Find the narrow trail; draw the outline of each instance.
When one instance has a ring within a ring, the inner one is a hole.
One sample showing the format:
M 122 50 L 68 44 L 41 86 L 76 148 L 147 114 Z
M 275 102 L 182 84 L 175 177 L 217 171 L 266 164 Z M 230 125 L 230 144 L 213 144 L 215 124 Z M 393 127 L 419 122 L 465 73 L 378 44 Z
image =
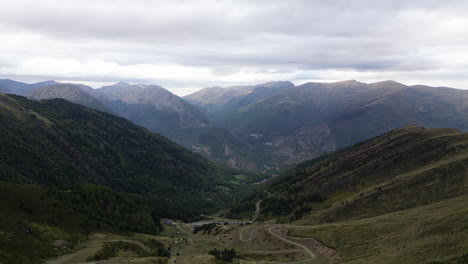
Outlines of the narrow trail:
M 260 213 L 260 206 L 263 200 L 261 198 L 258 202 L 257 200 L 255 213 L 252 219 L 252 222 L 255 222 L 257 219 Z
M 273 230 L 280 228 L 276 226 L 259 226 L 252 229 L 246 238 L 244 234 L 250 227 L 244 227 L 241 232 L 239 238 L 240 241 L 247 242 L 255 239 L 259 229 L 262 228 L 266 228 L 269 233 L 275 237 L 285 242 L 294 246 L 298 247 L 299 249 L 280 250 L 272 251 L 265 250 L 261 251 L 255 251 L 258 253 L 269 253 L 276 252 L 274 253 L 285 252 L 290 252 L 305 251 L 309 257 L 305 259 L 297 261 L 289 262 L 279 262 L 275 264 L 295 264 L 307 262 L 311 261 L 316 259 L 316 255 L 306 246 L 297 242 L 288 239 L 278 234 Z
M 303 249 L 309 254 L 311 260 L 316 258 L 316 256 L 309 248 L 304 245 L 290 240 L 286 238 L 279 235 L 273 231 L 272 230 L 276 228 L 277 230 L 277 227 L 270 227 L 269 229 L 268 227 L 268 232 L 273 235 L 279 239 L 284 241 L 290 244 L 294 245 Z
M 252 223 L 256 221 L 258 219 L 261 209 L 261 207 L 260 206 L 263 201 L 263 199 L 259 199 L 261 200 L 257 201 L 256 205 L 256 209 L 253 217 L 251 221 Z M 270 197 L 271 195 L 271 193 L 267 191 L 263 191 L 267 193 L 267 197 Z
M 316 259 L 316 255 L 306 246 L 297 242 L 288 239 L 278 234 L 274 230 L 280 229 L 276 226 L 271 226 L 265 225 L 267 226 L 259 226 L 252 229 L 251 230 L 252 226 L 244 227 L 241 231 L 239 235 L 239 240 L 245 242 L 251 241 L 256 238 L 259 228 L 266 228 L 269 233 L 275 237 L 287 243 L 297 247 L 304 251 L 308 254 L 309 258 L 303 260 L 291 262 L 284 262 L 280 264 L 295 264 L 307 262 Z M 263 200 L 264 199 L 260 199 L 256 204 L 256 208 L 254 216 L 252 219 L 252 223 L 256 221 L 260 213 L 261 207 L 260 207 Z M 244 234 L 247 230 L 251 229 L 247 237 L 244 236 Z M 272 193 L 267 193 L 269 197 Z M 281 251 L 274 251 L 276 252 L 282 252 Z M 288 251 L 294 251 L 293 249 Z
M 188 232 L 184 230 L 180 227 L 178 223 L 174 222 L 174 225 L 180 230 L 184 233 L 188 233 Z
M 253 229 L 249 234 L 248 238 L 243 238 L 245 230 L 249 229 L 251 227 L 244 227 L 241 231 L 240 235 L 239 240 L 245 242 L 252 240 L 255 238 L 259 228 L 261 228 L 261 226 Z

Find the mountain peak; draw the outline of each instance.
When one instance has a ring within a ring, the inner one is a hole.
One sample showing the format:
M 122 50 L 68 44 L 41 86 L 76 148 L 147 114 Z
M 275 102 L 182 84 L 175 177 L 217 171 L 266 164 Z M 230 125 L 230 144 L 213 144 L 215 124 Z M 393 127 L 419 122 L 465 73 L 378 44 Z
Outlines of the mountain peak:
M 96 98 L 89 93 L 93 91 L 91 87 L 84 85 L 80 84 L 64 83 L 58 83 L 51 85 L 42 87 L 34 90 L 28 95 L 28 99 L 39 100 L 47 100 L 59 98 L 64 99 L 68 101 L 86 106 L 100 111 L 111 112 L 109 108 Z
M 58 84 L 60 83 L 54 80 L 45 80 L 47 81 L 43 81 L 32 84 L 33 85 L 49 85 Z
M 393 80 L 385 80 L 387 81 L 383 81 L 372 83 L 369 84 L 373 85 L 378 84 L 395 85 L 404 85 L 404 84 L 397 82 Z
M 293 86 L 295 85 L 292 82 L 288 81 L 272 81 L 263 84 L 257 85 L 254 86 L 259 87 L 257 86 L 266 87 L 277 87 L 281 86 L 283 87 L 288 86 L 286 87 Z
M 406 87 L 408 87 L 407 86 L 401 83 L 392 80 L 388 80 L 386 81 L 377 82 L 373 83 L 371 83 L 370 82 L 369 87 L 376 89 L 383 88 L 389 89 L 387 88 L 396 89 L 402 89 Z
M 115 88 L 115 86 L 122 87 L 131 86 L 130 84 L 122 81 L 120 81 L 110 86 L 114 86 Z

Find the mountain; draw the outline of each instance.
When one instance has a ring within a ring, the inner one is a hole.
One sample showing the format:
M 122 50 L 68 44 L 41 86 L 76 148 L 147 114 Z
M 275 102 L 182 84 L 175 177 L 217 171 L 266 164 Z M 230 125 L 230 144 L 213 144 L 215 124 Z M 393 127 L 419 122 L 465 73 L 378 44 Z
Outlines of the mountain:
M 122 82 L 96 89 L 80 84 L 65 84 L 49 81 L 33 84 L 27 84 L 9 80 L 4 80 L 0 82 L 0 87 L 6 87 L 3 91 L 21 95 L 27 95 L 29 99 L 42 100 L 60 98 L 98 110 L 119 115 L 162 135 L 214 161 L 226 164 L 234 168 L 256 171 L 262 170 L 267 162 L 257 154 L 252 146 L 240 138 L 222 128 L 214 126 L 198 108 L 185 102 L 184 100 L 161 87 L 156 85 L 145 85 L 141 84 L 133 85 Z
M 215 124 L 230 131 L 251 144 L 266 156 L 271 161 L 283 166 L 298 163 L 379 135 L 389 130 L 408 125 L 413 124 L 429 127 L 453 127 L 464 131 L 468 130 L 468 91 L 441 87 L 415 86 L 408 86 L 392 81 L 368 84 L 352 80 L 333 83 L 308 83 L 282 90 L 266 98 L 239 108 Z
M 198 127 L 205 127 L 209 126 L 209 122 L 205 118 L 197 109 L 183 101 L 182 99 L 159 86 L 155 85 L 131 85 L 124 83 L 117 83 L 116 85 L 110 86 L 105 86 L 95 91 L 105 96 L 110 102 L 109 104 L 121 115 L 139 124 L 145 124 L 144 126 L 151 130 L 164 134 L 171 133 L 174 129 Z
M 30 84 L 15 81 L 7 79 L 4 79 L 0 80 L 0 92 L 3 93 L 7 93 L 20 95 L 25 96 L 35 89 L 50 85 L 58 84 L 57 82 L 53 81 L 46 81 Z
M 233 185 L 229 182 L 236 173 L 223 167 L 216 166 L 200 156 L 180 146 L 157 134 L 153 133 L 122 118 L 107 113 L 97 111 L 60 99 L 33 101 L 17 96 L 0 94 L 0 118 L 2 125 L 0 129 L 0 169 L 1 173 L 0 180 L 19 183 L 28 183 L 63 188 L 83 183 L 91 183 L 110 187 L 116 190 L 135 193 L 152 194 L 180 200 L 190 198 L 186 201 L 194 210 L 211 210 L 232 199 L 228 190 L 237 187 L 239 183 Z M 216 205 L 211 201 L 215 196 L 217 201 Z
M 468 229 L 468 185 L 468 133 L 446 128 L 428 129 L 414 125 L 394 130 L 344 150 L 302 164 L 271 181 L 264 192 L 241 202 L 231 210 L 231 216 L 250 216 L 257 200 L 263 196 L 260 220 L 274 219 L 278 222 L 290 223 L 289 233 L 298 236 L 312 236 L 338 251 L 342 256 L 340 263 L 464 263 L 468 255 L 467 249 L 468 243 L 463 235 Z
M 68 101 L 82 105 L 101 111 L 109 112 L 111 113 L 112 111 L 109 107 L 105 106 L 102 102 L 90 94 L 93 92 L 93 88 L 84 85 L 76 84 L 66 84 L 58 83 L 60 84 L 55 84 L 41 87 L 34 90 L 28 94 L 28 99 L 39 100 L 45 100 L 59 98 L 64 99 Z
M 223 163 L 235 168 L 254 170 L 258 170 L 262 168 L 261 158 L 256 157 L 252 147 L 244 141 L 231 133 L 221 128 L 213 126 L 199 109 L 187 103 L 183 99 L 156 85 L 132 85 L 122 82 L 94 90 L 93 95 L 98 98 L 116 113 L 152 131 L 159 133 L 192 150 L 212 160 Z
M 184 97 L 185 100 L 192 104 L 200 107 L 206 110 L 211 118 L 215 120 L 222 119 L 241 107 L 258 101 L 268 97 L 280 91 L 295 86 L 291 82 L 285 81 L 280 82 L 272 82 L 251 86 L 236 86 L 223 88 L 221 87 L 214 87 L 206 88 Z
M 169 218 L 187 221 L 200 220 L 200 213 L 212 213 L 232 203 L 235 198 L 242 197 L 241 190 L 262 179 L 256 175 L 241 172 L 215 164 L 161 136 L 120 117 L 60 99 L 34 101 L 18 95 L 0 94 L 0 188 L 0 263 L 42 263 L 47 259 L 73 252 L 87 246 L 89 241 L 96 238 L 89 233 L 112 233 L 111 238 L 105 243 L 116 243 L 120 241 L 133 241 L 146 245 L 143 256 L 166 260 L 169 254 L 166 245 L 154 239 L 163 229 L 160 218 Z M 145 233 L 145 236 L 115 239 L 129 233 Z M 100 245 L 107 245 L 100 241 Z

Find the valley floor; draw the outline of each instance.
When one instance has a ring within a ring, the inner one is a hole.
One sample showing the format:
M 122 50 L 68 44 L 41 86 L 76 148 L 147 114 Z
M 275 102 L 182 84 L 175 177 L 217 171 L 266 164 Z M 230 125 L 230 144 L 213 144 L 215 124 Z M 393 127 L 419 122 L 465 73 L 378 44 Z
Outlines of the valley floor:
M 337 223 L 318 225 L 307 224 L 307 219 L 297 223 L 291 224 L 256 223 L 252 224 L 220 224 L 193 234 L 191 224 L 177 223 L 171 226 L 165 226 L 164 232 L 158 236 L 138 234 L 123 235 L 107 234 L 93 234 L 84 247 L 72 254 L 63 256 L 47 261 L 48 264 L 90 263 L 89 259 L 96 255 L 105 243 L 121 241 L 133 244 L 142 250 L 150 252 L 152 250 L 145 241 L 155 239 L 164 243 L 172 255 L 169 259 L 164 257 L 143 257 L 130 251 L 119 251 L 117 255 L 109 259 L 91 262 L 96 264 L 113 263 L 168 263 L 172 264 L 187 263 L 193 264 L 212 263 L 228 263 L 216 259 L 207 252 L 216 249 L 221 250 L 234 248 L 241 258 L 235 259 L 234 263 L 349 263 L 464 263 L 468 256 L 468 195 L 429 205 L 370 218 Z

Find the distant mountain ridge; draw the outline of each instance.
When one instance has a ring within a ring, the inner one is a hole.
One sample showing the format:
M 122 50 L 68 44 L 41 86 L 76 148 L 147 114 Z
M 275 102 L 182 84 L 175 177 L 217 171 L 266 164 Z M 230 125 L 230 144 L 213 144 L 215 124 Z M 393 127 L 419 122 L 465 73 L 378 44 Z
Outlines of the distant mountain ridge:
M 19 82 L 8 79 L 0 79 L 0 93 L 8 93 L 21 95 L 26 97 L 29 93 L 38 88 L 51 85 L 58 84 L 58 82 L 50 80 L 48 81 L 39 82 L 31 84 L 23 83 L 24 82 Z
M 179 97 L 159 86 L 140 84 L 133 85 L 122 82 L 96 89 L 80 84 L 63 84 L 52 81 L 43 82 L 35 84 L 27 84 L 8 80 L 4 80 L 4 90 L 14 94 L 22 95 L 35 100 L 44 100 L 60 98 L 101 111 L 119 115 L 128 119 L 155 132 L 159 133 L 210 159 L 239 169 L 258 170 L 262 169 L 264 162 L 261 158 L 257 158 L 253 148 L 248 143 L 229 132 L 221 128 L 212 125 L 199 108 L 187 103 Z M 28 91 L 20 87 L 28 87 Z M 2 84 L 0 80 L 0 90 Z
M 197 127 L 206 127 L 210 126 L 209 121 L 195 108 L 160 86 L 154 85 L 132 85 L 122 82 L 109 86 L 105 86 L 94 91 L 95 94 L 99 94 L 99 97 L 107 99 L 108 104 L 117 109 L 119 114 L 132 120 L 137 123 L 142 124 L 151 130 L 164 134 L 163 128 L 163 124 L 155 122 L 151 116 L 149 121 L 147 115 L 153 115 L 157 112 L 164 112 L 168 114 L 173 114 L 172 120 L 174 127 L 166 128 L 167 129 Z M 168 120 L 163 120 L 160 122 L 168 122 Z M 134 110 L 130 108 L 139 108 Z
M 464 131 L 468 130 L 468 91 L 442 87 L 416 86 L 409 86 L 393 81 L 387 81 L 368 84 L 352 80 L 332 83 L 307 83 L 297 86 L 289 82 L 273 82 L 250 86 L 217 87 L 207 88 L 181 98 L 156 85 L 130 84 L 122 82 L 96 89 L 82 85 L 74 85 L 74 92 L 66 92 L 67 96 L 50 92 L 42 98 L 62 98 L 100 110 L 115 113 L 151 130 L 161 134 L 210 159 L 237 168 L 259 171 L 269 168 L 281 168 L 313 158 L 373 137 L 392 129 L 412 124 L 428 127 L 453 127 Z
M 281 90 L 265 98 L 239 108 L 214 123 L 232 132 L 256 147 L 262 153 L 279 166 L 301 162 L 373 137 L 392 129 L 412 124 L 430 127 L 454 127 L 464 131 L 468 131 L 468 91 L 441 87 L 415 86 L 408 86 L 392 81 L 388 81 L 368 84 L 351 80 L 333 83 L 307 83 Z M 218 115 L 216 109 L 211 115 Z
M 258 170 L 262 168 L 262 162 L 256 156 L 252 147 L 247 143 L 226 130 L 212 125 L 211 123 L 199 109 L 163 88 L 156 85 L 145 85 L 141 84 L 131 85 L 127 83 L 120 82 L 113 85 L 94 90 L 94 95 L 101 100 L 118 114 L 130 120 L 155 132 L 159 133 L 212 160 L 223 163 L 235 168 L 253 170 Z
M 36 89 L 30 92 L 27 97 L 34 100 L 47 100 L 54 99 L 58 98 L 67 100 L 71 102 L 79 104 L 98 110 L 106 112 L 112 113 L 111 109 L 103 104 L 100 100 L 91 95 L 93 88 L 84 85 L 70 84 L 54 84 L 52 85 L 44 86 Z
M 249 104 L 253 103 L 268 97 L 280 91 L 294 86 L 294 84 L 288 81 L 280 81 L 276 82 L 270 82 L 263 84 L 248 86 L 236 86 L 223 88 L 221 87 L 217 87 L 205 88 L 190 95 L 184 96 L 184 99 L 191 103 L 204 109 L 213 116 L 210 116 L 215 120 L 222 119 L 238 109 Z

